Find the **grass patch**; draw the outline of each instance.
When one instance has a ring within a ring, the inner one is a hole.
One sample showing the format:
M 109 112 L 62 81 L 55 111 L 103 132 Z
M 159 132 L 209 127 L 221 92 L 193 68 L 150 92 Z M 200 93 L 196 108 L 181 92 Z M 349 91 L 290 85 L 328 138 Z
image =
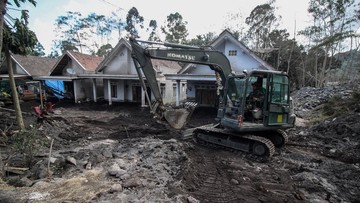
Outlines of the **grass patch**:
M 346 115 L 353 112 L 359 112 L 360 110 L 360 92 L 353 92 L 350 98 L 344 98 L 339 95 L 336 95 L 330 98 L 327 103 L 326 102 L 323 106 L 313 113 L 312 120 L 311 118 L 310 123 L 315 124 L 317 124 L 325 121 L 326 120 L 341 116 Z

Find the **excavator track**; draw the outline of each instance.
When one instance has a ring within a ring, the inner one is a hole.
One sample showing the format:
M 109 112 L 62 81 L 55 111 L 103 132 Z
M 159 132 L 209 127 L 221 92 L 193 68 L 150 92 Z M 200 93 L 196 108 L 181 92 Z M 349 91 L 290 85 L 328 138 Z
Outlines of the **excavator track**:
M 283 130 L 277 129 L 279 130 L 266 131 L 262 131 L 255 134 L 256 135 L 268 139 L 273 143 L 276 148 L 280 148 L 284 146 L 288 141 L 288 137 L 287 133 Z
M 209 145 L 217 147 L 245 152 L 248 158 L 261 162 L 267 161 L 272 157 L 275 152 L 275 147 L 273 143 L 269 139 L 259 136 L 251 134 L 240 134 L 221 128 L 205 126 L 197 128 L 193 133 L 193 137 L 196 143 L 204 145 Z

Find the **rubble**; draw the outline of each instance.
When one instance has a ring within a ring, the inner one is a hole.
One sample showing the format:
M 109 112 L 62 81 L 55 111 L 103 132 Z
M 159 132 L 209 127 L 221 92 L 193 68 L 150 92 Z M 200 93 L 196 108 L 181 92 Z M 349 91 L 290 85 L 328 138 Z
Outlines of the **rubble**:
M 277 149 L 272 159 L 264 163 L 255 162 L 242 153 L 222 150 L 198 145 L 190 139 L 182 140 L 182 130 L 174 130 L 164 123 L 154 119 L 147 109 L 132 104 L 106 105 L 86 103 L 78 104 L 57 104 L 54 109 L 56 113 L 50 115 L 47 122 L 36 124 L 36 115 L 25 114 L 26 124 L 38 129 L 38 138 L 43 143 L 34 157 L 34 162 L 24 174 L 5 174 L 3 179 L 6 183 L 0 184 L 0 200 L 7 202 L 178 202 L 316 202 L 356 202 L 360 197 L 360 159 L 358 155 L 360 151 L 360 112 L 352 112 L 330 118 L 315 124 L 308 121 L 326 105 L 335 94 L 347 99 L 360 87 L 358 82 L 323 88 L 303 88 L 292 93 L 296 114 L 303 119 L 303 124 L 289 130 L 289 143 L 282 149 Z M 1 155 L 3 162 L 9 166 L 25 168 L 19 161 L 21 156 L 15 156 L 10 147 L 13 134 L 9 133 L 7 137 L 2 136 Z M 200 109 L 195 111 L 188 128 L 215 122 L 216 109 Z M 50 160 L 50 175 L 47 166 L 49 155 L 49 138 L 55 139 Z M 0 111 L 10 124 L 14 120 L 12 113 Z M 26 111 L 26 102 L 21 108 Z

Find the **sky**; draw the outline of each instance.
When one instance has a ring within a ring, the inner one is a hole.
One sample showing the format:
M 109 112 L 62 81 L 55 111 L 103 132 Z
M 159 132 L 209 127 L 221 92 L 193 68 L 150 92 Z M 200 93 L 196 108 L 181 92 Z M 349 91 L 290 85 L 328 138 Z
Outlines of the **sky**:
M 111 12 L 115 12 L 121 15 L 125 16 L 132 7 L 136 7 L 139 12 L 145 19 L 144 25 L 148 25 L 149 21 L 153 19 L 157 21 L 158 25 L 163 25 L 168 15 L 176 12 L 180 13 L 185 21 L 187 21 L 187 27 L 190 38 L 210 32 L 214 32 L 219 35 L 223 30 L 225 25 L 236 22 L 228 20 L 231 14 L 240 14 L 242 17 L 238 23 L 245 24 L 245 19 L 255 7 L 268 2 L 268 0 L 223 0 L 219 1 L 199 0 L 104 0 L 35 0 L 38 2 L 36 7 L 29 3 L 23 4 L 22 8 L 29 10 L 29 26 L 36 34 L 40 43 L 44 46 L 46 55 L 50 53 L 52 42 L 56 37 L 54 22 L 58 16 L 66 15 L 66 11 L 79 11 L 84 16 L 92 12 L 103 15 L 110 16 Z M 295 27 L 297 32 L 309 25 L 309 16 L 307 9 L 309 0 L 276 0 L 276 5 L 277 9 L 276 14 L 282 17 L 279 28 L 283 29 L 287 29 L 290 34 L 294 34 Z M 9 10 L 10 15 L 16 16 L 16 11 Z M 112 46 L 116 45 L 115 38 Z

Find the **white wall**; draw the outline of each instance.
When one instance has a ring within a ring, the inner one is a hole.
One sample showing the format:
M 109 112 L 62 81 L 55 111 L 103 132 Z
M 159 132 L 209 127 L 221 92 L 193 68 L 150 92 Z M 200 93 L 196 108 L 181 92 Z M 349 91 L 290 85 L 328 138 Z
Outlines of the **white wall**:
M 79 65 L 72 60 L 70 60 L 67 65 L 63 68 L 62 73 L 62 75 L 67 76 L 71 76 L 71 74 L 69 74 L 67 70 L 68 68 L 72 68 L 75 72 L 75 76 L 77 74 L 84 74 L 85 72 L 85 70 Z
M 13 70 L 14 74 L 24 75 L 28 75 L 27 74 L 20 66 L 15 63 L 11 64 L 13 65 Z
M 227 40 L 225 43 L 225 48 L 224 53 L 227 57 L 230 62 L 232 69 L 236 72 L 241 72 L 246 69 L 246 70 L 259 69 L 259 67 L 262 65 L 254 59 L 254 58 L 249 55 L 238 46 L 230 41 L 231 40 Z M 229 56 L 229 50 L 237 50 L 237 55 L 235 56 Z
M 115 56 L 112 61 L 109 62 L 107 66 L 104 70 L 103 72 L 104 74 L 123 75 L 128 75 L 137 74 L 133 61 L 130 54 L 131 54 L 130 50 L 124 45 L 123 46 L 119 48 L 116 58 Z
M 93 97 L 92 80 L 90 79 L 82 79 L 78 80 L 75 80 L 73 81 L 74 85 L 74 90 L 75 102 L 81 101 L 82 100 L 89 99 L 93 100 L 94 95 Z
M 113 83 L 117 85 L 117 97 L 112 97 L 112 101 L 117 102 L 123 102 L 132 101 L 132 83 L 126 80 L 110 80 L 110 84 L 112 84 Z M 109 100 L 108 91 L 108 79 L 104 79 L 104 85 L 103 83 L 104 91 L 104 98 L 105 100 Z

